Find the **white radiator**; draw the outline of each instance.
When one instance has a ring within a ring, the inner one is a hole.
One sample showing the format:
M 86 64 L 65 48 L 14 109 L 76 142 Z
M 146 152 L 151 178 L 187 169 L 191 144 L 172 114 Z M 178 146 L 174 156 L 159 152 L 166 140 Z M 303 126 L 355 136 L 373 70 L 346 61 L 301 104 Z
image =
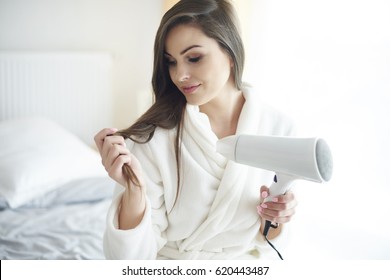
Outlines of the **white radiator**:
M 84 53 L 74 52 L 54 53 L 34 52 L 30 53 L 20 52 L 0 52 L 0 121 L 5 120 L 33 116 L 42 116 L 56 121 L 77 135 L 88 144 L 93 143 L 93 136 L 101 128 L 112 125 L 112 59 L 110 53 Z

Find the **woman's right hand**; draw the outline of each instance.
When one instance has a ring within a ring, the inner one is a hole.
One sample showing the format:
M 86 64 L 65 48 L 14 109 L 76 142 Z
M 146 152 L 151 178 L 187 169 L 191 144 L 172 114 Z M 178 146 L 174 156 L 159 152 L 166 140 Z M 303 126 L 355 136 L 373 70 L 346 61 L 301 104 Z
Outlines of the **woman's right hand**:
M 126 147 L 125 141 L 122 136 L 112 135 L 118 131 L 114 128 L 106 128 L 97 133 L 94 138 L 102 159 L 102 163 L 111 178 L 121 185 L 126 188 L 121 200 L 121 205 L 118 216 L 119 229 L 125 230 L 135 228 L 142 220 L 146 207 L 145 197 L 143 188 L 144 184 L 142 176 L 142 169 L 140 164 L 134 155 L 133 156 Z M 123 171 L 123 165 L 128 165 L 137 177 L 140 187 L 132 187 L 135 185 L 128 183 Z
M 125 187 L 128 185 L 127 180 L 123 172 L 123 165 L 129 165 L 137 177 L 142 187 L 143 183 L 142 174 L 142 169 L 140 164 L 136 157 L 130 153 L 126 146 L 124 138 L 121 136 L 112 135 L 119 130 L 115 128 L 105 128 L 96 134 L 94 138 L 96 144 L 102 159 L 102 163 L 106 170 L 109 176 L 114 180 L 121 185 Z

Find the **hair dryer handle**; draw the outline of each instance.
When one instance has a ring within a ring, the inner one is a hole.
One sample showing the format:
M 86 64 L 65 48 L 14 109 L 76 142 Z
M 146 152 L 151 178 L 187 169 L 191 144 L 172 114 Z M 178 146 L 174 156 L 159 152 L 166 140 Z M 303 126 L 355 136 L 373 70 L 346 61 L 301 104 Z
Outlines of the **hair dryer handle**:
M 273 198 L 279 195 L 285 194 L 291 187 L 294 180 L 298 179 L 297 178 L 293 176 L 287 174 L 281 173 L 276 173 L 273 184 L 270 186 L 269 191 L 269 197 L 265 198 L 264 202 L 272 201 Z M 273 227 L 270 221 L 267 220 L 263 231 L 263 234 L 266 238 L 270 227 Z
M 276 173 L 275 178 L 274 176 L 274 181 L 270 187 L 269 190 L 269 195 L 265 200 L 265 202 L 270 201 L 276 196 L 284 194 L 291 188 L 293 181 L 297 179 L 295 176 L 287 175 L 289 174 L 280 173 Z

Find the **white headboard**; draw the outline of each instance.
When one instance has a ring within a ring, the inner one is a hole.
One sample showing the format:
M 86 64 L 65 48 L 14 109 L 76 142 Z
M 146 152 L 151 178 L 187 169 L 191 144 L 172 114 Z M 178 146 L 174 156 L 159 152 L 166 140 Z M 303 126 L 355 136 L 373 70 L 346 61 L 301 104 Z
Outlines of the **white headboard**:
M 100 52 L 0 52 L 0 121 L 4 120 L 34 116 L 46 117 L 55 121 L 78 136 L 88 144 L 92 144 L 94 134 L 103 127 L 112 125 L 113 108 L 112 103 L 112 56 L 108 53 Z

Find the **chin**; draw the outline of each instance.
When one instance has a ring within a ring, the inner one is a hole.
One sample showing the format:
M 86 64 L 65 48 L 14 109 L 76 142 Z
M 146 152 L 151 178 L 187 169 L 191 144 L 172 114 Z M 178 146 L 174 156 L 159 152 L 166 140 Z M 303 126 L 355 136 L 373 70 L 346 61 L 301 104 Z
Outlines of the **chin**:
M 195 106 L 200 106 L 205 104 L 207 102 L 203 102 L 200 100 L 195 100 L 191 98 L 186 98 L 187 102 L 187 104 Z
M 199 93 L 196 93 L 194 94 L 185 95 L 185 96 L 187 103 L 188 104 L 196 106 L 201 106 L 206 104 L 210 102 L 212 100 L 206 96 L 203 95 Z
M 187 103 L 187 104 L 199 106 L 200 104 L 199 99 L 194 96 L 189 96 L 185 95 L 185 96 Z
M 187 104 L 195 106 L 198 106 L 203 105 L 195 102 L 191 102 L 187 101 Z

